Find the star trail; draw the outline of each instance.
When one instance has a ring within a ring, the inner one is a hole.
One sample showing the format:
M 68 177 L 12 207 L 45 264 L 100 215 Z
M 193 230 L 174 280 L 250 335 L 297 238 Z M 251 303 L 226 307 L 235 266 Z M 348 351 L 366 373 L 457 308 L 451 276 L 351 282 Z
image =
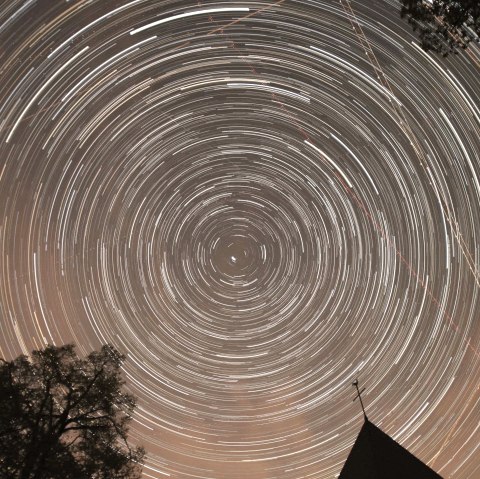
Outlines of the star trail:
M 261 479 L 337 478 L 363 421 L 351 383 L 357 377 L 366 390 L 362 396 L 370 419 L 445 478 L 470 479 L 480 478 L 480 207 L 480 48 L 473 44 L 465 52 L 445 58 L 422 52 L 407 23 L 399 18 L 399 4 L 394 0 L 166 1 L 138 0 L 8 0 L 0 8 L 0 355 L 9 359 L 45 345 L 74 342 L 80 355 L 109 342 L 126 354 L 125 373 L 129 389 L 139 400 L 129 437 L 147 449 L 144 478 Z

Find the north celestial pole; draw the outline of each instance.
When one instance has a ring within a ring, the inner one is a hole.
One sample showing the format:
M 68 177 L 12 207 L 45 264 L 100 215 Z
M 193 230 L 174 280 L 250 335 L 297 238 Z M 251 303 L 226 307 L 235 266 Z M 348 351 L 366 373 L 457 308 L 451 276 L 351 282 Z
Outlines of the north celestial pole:
M 241 2 L 120 0 L 54 1 L 11 0 L 0 7 L 0 355 L 9 359 L 49 343 L 74 342 L 82 355 L 108 341 L 127 355 L 125 372 L 129 388 L 139 399 L 130 437 L 146 447 L 145 478 L 324 479 L 337 477 L 362 423 L 362 410 L 352 399 L 352 381 L 358 377 L 369 419 L 445 478 L 474 479 L 480 475 L 480 322 L 479 318 L 480 258 L 480 48 L 472 43 L 467 51 L 444 58 L 422 52 L 394 0 Z

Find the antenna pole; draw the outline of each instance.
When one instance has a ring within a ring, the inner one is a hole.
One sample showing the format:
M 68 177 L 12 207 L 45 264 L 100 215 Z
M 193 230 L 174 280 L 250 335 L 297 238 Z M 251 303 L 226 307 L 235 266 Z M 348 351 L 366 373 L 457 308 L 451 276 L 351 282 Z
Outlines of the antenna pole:
M 352 400 L 354 401 L 358 398 L 359 398 L 363 413 L 365 421 L 369 421 L 368 420 L 363 403 L 361 395 L 365 390 L 365 388 L 364 388 L 360 391 L 358 384 L 358 380 L 356 378 L 352 384 L 352 386 L 356 387 L 357 393 L 356 397 Z

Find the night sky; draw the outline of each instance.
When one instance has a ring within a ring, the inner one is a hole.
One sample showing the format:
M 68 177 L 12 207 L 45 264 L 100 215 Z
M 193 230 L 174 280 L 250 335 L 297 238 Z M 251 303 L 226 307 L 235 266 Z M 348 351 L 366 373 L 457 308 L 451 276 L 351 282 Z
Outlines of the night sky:
M 0 10 L 0 355 L 9 359 L 45 345 L 74 342 L 82 355 L 108 341 L 127 355 L 125 371 L 128 388 L 139 400 L 129 437 L 147 448 L 144 478 L 261 479 L 336 478 L 364 421 L 351 381 L 359 379 L 369 419 L 447 479 L 480 478 L 480 47 L 444 58 L 422 52 L 406 21 L 399 18 L 399 4 L 392 0 L 177 1 L 131 0 L 2 0 Z

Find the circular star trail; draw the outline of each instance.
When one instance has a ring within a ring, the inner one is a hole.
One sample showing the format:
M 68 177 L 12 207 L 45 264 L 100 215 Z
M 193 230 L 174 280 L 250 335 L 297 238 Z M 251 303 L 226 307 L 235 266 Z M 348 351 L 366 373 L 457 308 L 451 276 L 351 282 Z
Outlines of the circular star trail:
M 49 343 L 75 342 L 81 355 L 108 341 L 128 355 L 124 370 L 129 388 L 139 400 L 129 436 L 146 447 L 145 478 L 336 478 L 361 426 L 362 416 L 351 383 L 358 376 L 370 419 L 444 477 L 462 479 L 478 477 L 480 353 L 479 293 L 480 169 L 480 54 L 477 46 L 447 59 L 424 53 L 399 16 L 396 1 L 293 1 L 247 2 L 118 0 L 60 2 L 13 0 L 0 6 L 0 262 L 1 354 L 8 359 Z

